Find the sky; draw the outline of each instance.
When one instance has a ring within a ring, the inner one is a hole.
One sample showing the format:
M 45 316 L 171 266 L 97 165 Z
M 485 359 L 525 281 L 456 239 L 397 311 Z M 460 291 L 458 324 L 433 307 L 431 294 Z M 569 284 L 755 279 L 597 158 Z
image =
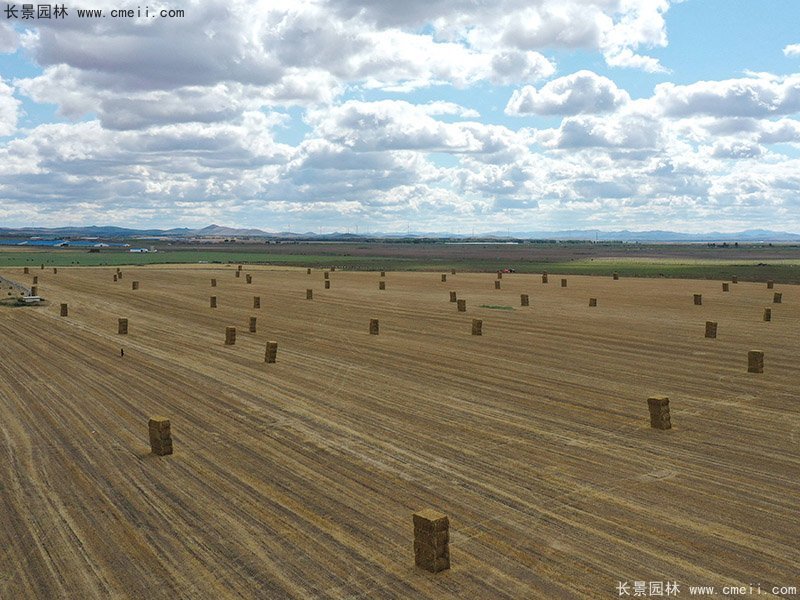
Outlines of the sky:
M 192 1 L 169 4 L 84 0 L 37 6 L 26 16 L 22 4 L 0 3 L 0 227 L 56 226 L 201 227 L 211 224 L 294 232 L 517 232 L 579 229 L 700 232 L 763 229 L 800 233 L 800 2 L 793 0 L 361 0 Z

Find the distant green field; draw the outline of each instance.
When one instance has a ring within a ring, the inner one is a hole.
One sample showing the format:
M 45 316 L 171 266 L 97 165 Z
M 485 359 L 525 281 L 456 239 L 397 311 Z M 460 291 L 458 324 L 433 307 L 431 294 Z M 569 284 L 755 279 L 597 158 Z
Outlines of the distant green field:
M 149 253 L 108 252 L 94 253 L 68 250 L 28 251 L 24 252 L 0 250 L 0 267 L 27 266 L 43 265 L 48 266 L 108 266 L 168 264 L 194 264 L 199 263 L 222 264 L 265 264 L 306 266 L 338 266 L 356 268 L 363 268 L 366 264 L 406 270 L 407 266 L 396 266 L 415 261 L 401 258 L 357 257 L 322 255 L 267 254 L 253 252 L 186 250 Z
M 492 272 L 506 266 L 507 262 L 495 259 L 418 257 L 410 258 L 329 254 L 272 254 L 248 251 L 182 250 L 138 254 L 112 251 L 96 253 L 71 250 L 40 250 L 24 251 L 0 249 L 0 268 L 28 266 L 110 266 L 201 263 L 218 264 L 255 264 L 322 268 L 334 266 L 344 269 L 362 270 L 445 271 L 453 267 L 463 271 Z M 526 260 L 513 263 L 517 272 L 540 273 L 545 270 L 553 274 L 596 275 L 609 276 L 615 271 L 624 277 L 659 277 L 728 280 L 735 275 L 742 281 L 765 281 L 769 279 L 784 283 L 800 283 L 800 260 L 770 260 L 766 262 L 698 259 L 688 258 L 641 259 L 621 258 L 596 258 L 583 260 L 547 262 Z

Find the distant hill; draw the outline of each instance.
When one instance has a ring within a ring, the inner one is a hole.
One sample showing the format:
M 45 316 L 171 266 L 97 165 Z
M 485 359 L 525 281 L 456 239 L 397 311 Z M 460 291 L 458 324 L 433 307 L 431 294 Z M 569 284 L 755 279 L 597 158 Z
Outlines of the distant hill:
M 56 238 L 101 238 L 110 239 L 146 237 L 199 238 L 255 238 L 328 241 L 333 240 L 341 241 L 371 239 L 432 239 L 481 240 L 503 241 L 528 239 L 574 241 L 582 240 L 659 243 L 678 242 L 690 243 L 713 242 L 800 242 L 800 234 L 757 229 L 731 233 L 716 232 L 698 233 L 687 233 L 657 230 L 639 231 L 564 230 L 560 231 L 492 231 L 470 235 L 447 232 L 372 232 L 362 235 L 340 232 L 317 234 L 312 232 L 298 233 L 285 231 L 272 233 L 257 229 L 242 229 L 213 224 L 199 229 L 182 228 L 164 229 L 140 229 L 111 226 L 100 226 L 45 228 L 36 227 L 16 228 L 0 228 L 0 237 L 13 238 L 45 237 Z

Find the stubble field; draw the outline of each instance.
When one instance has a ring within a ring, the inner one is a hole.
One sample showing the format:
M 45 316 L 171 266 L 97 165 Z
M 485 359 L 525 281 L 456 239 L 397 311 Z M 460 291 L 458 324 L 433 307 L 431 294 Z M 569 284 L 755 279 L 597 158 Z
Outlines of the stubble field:
M 0 598 L 613 598 L 621 582 L 678 582 L 684 596 L 689 585 L 761 585 L 763 599 L 773 586 L 799 586 L 800 410 L 800 287 L 739 282 L 723 293 L 720 281 L 620 279 L 570 276 L 564 289 L 555 275 L 504 274 L 498 291 L 493 274 L 423 273 L 332 272 L 326 291 L 321 270 L 249 267 L 236 279 L 233 267 L 127 267 L 116 284 L 113 268 L 3 269 L 0 275 L 29 286 L 34 274 L 48 306 L 0 309 Z M 435 575 L 414 567 L 412 512 L 431 507 L 449 516 L 452 569 Z M 175 453 L 164 458 L 150 454 L 146 420 L 157 413 L 171 419 Z M 673 430 L 650 429 L 646 400 L 653 395 L 669 396 Z M 747 351 L 764 350 L 764 374 L 747 373 Z M 278 341 L 277 363 L 264 363 L 266 341 Z M 718 338 L 703 338 L 706 320 L 719 322 Z M 224 346 L 225 326 L 237 326 L 237 344 Z M 468 302 L 465 314 L 448 301 L 450 290 Z M 117 318 L 129 318 L 129 335 L 117 335 Z M 473 318 L 483 319 L 483 336 L 470 335 Z M 369 335 L 369 319 L 380 319 L 380 335 Z M 247 332 L 250 316 L 257 316 L 257 333 Z M 520 307 L 520 293 L 530 294 L 530 307 Z M 59 317 L 59 303 L 68 303 L 69 316 Z M 772 322 L 762 321 L 763 308 L 772 308 Z M 692 294 L 703 294 L 703 305 L 693 306 Z M 782 304 L 773 304 L 773 291 L 782 293 Z

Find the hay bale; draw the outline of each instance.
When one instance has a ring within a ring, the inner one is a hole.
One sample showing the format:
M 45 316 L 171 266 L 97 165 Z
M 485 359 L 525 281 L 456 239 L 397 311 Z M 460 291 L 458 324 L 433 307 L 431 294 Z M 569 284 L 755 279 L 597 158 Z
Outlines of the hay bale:
M 58 274 L 58 269 L 54 267 L 53 270 L 53 274 Z
M 138 290 L 139 288 L 139 282 L 137 281 L 132 281 L 132 290 Z
M 312 271 L 312 269 L 311 268 L 307 268 L 307 275 L 311 275 Z
M 441 282 L 446 282 L 447 280 L 447 275 L 445 274 L 441 274 Z
M 775 292 L 773 298 L 773 303 L 782 303 L 782 293 L 778 292 Z
M 702 295 L 700 294 L 695 294 L 694 293 L 693 298 L 694 305 L 702 305 Z
M 211 296 L 210 299 L 210 308 L 217 308 L 217 296 Z
M 463 299 L 458 299 L 457 302 L 457 308 L 458 312 L 465 312 L 466 310 L 466 301 Z
M 240 263 L 237 267 L 237 271 L 242 271 L 243 267 Z
M 705 338 L 717 338 L 717 326 L 718 326 L 717 322 L 706 321 L 705 326 Z
M 650 420 L 651 428 L 666 430 L 671 428 L 671 422 L 669 406 L 669 399 L 665 396 L 654 396 L 647 399 L 650 416 Z
M 542 282 L 543 284 L 547 284 L 548 282 L 548 275 L 545 273 L 543 273 L 542 276 Z
M 31 296 L 37 296 L 38 294 L 38 287 L 36 286 L 32 286 L 30 292 Z
M 386 276 L 386 275 L 385 271 L 381 271 L 380 273 L 380 277 L 382 277 L 382 278 Z
M 324 280 L 329 280 L 329 272 L 327 271 L 326 270 L 323 274 Z
M 561 280 L 561 287 L 563 288 L 567 287 L 567 279 L 563 278 Z
M 526 307 L 524 306 L 529 306 L 529 295 L 527 294 L 521 294 L 520 296 L 520 300 L 521 306 Z
M 612 276 L 613 280 L 619 280 L 619 274 L 617 272 L 613 272 Z
M 121 280 L 123 277 L 123 273 L 120 271 L 118 271 L 117 276 L 117 278 Z
M 30 273 L 29 267 L 24 267 L 23 273 L 25 274 L 29 274 L 29 271 Z
M 235 345 L 236 339 L 236 328 L 232 326 L 227 326 L 225 333 L 225 345 Z
M 384 290 L 386 289 L 386 285 L 384 281 L 379 281 L 379 290 Z
M 152 453 L 161 456 L 173 454 L 173 445 L 171 435 L 171 427 L 169 419 L 159 416 L 155 416 L 150 419 L 148 424 L 150 445 Z
M 414 539 L 414 553 L 416 566 L 433 573 L 441 572 L 450 568 L 449 539 L 449 520 L 447 516 L 429 508 L 413 513 Z
M 115 274 L 113 276 L 113 281 L 116 282 L 118 281 L 118 276 L 119 275 Z
M 455 275 L 456 274 L 456 270 L 455 269 L 451 269 L 451 275 Z
M 324 283 L 324 288 L 326 289 L 330 289 L 330 280 L 325 280 Z
M 32 284 L 38 284 L 38 276 L 33 276 L 33 279 Z
M 501 289 L 501 281 L 499 280 L 495 280 L 494 284 L 494 288 L 497 289 Z
M 498 280 L 502 279 L 502 271 L 497 271 L 497 278 Z
M 68 315 L 68 304 L 66 303 L 61 303 L 60 306 L 60 316 L 63 317 L 67 317 Z
M 253 299 L 253 308 L 256 309 L 260 309 L 260 296 L 254 296 Z
M 773 289 L 774 287 L 774 281 L 772 280 L 768 280 L 767 283 L 767 289 Z
M 370 320 L 369 329 L 369 333 L 372 335 L 378 335 L 379 333 L 379 323 L 378 319 L 372 319 Z
M 265 354 L 265 363 L 276 363 L 278 344 L 276 341 L 269 341 L 266 343 Z
M 308 300 L 312 300 L 313 298 L 313 290 L 311 289 L 307 289 L 306 292 L 306 299 Z
M 455 291 L 451 291 L 449 292 L 450 302 L 457 302 L 457 294 Z
M 252 284 L 252 275 L 248 274 L 246 276 L 246 284 Z
M 335 266 L 331 266 L 330 271 L 332 271 L 332 272 L 336 270 L 336 267 Z
M 482 336 L 482 319 L 472 319 L 472 335 L 477 336 Z
M 236 272 L 235 270 L 235 276 L 236 278 L 240 278 L 241 272 L 237 270 Z
M 589 301 L 589 306 L 592 307 L 596 307 L 597 305 L 597 299 L 595 298 L 590 298 Z
M 771 308 L 764 308 L 763 317 L 763 321 L 767 322 L 771 321 Z
M 738 278 L 737 276 L 733 276 L 731 280 L 733 284 L 738 284 Z
M 128 335 L 128 318 L 118 318 L 118 335 Z
M 748 373 L 763 373 L 763 363 L 764 355 L 763 351 L 756 350 L 752 350 L 748 352 Z
M 217 280 L 216 278 L 212 278 L 211 281 L 211 287 L 217 287 Z
M 729 284 L 725 282 L 723 282 L 722 285 L 722 291 L 725 292 L 729 292 Z
M 249 332 L 252 333 L 256 333 L 257 331 L 257 317 L 253 316 L 252 315 L 249 319 Z

